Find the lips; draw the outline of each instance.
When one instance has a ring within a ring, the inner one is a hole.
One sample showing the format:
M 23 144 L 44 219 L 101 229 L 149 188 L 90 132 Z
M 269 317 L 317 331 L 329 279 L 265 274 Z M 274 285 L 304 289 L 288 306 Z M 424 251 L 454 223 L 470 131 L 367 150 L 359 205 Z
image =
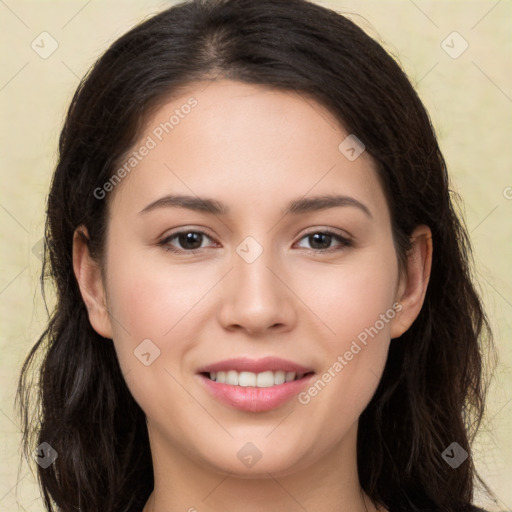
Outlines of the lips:
M 213 397 L 226 405 L 243 411 L 254 412 L 262 412 L 276 408 L 287 402 L 297 394 L 308 384 L 315 372 L 311 369 L 293 362 L 278 358 L 268 357 L 257 360 L 253 360 L 246 358 L 239 358 L 222 361 L 198 369 L 198 375 L 202 384 Z

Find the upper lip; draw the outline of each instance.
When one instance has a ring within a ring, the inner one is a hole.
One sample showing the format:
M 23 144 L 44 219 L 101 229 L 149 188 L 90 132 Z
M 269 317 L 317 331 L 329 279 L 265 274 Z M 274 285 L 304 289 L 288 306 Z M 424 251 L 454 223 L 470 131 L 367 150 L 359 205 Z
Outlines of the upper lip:
M 234 370 L 238 372 L 247 371 L 247 372 L 260 373 L 267 371 L 280 371 L 300 373 L 309 373 L 314 371 L 311 369 L 291 361 L 275 357 L 266 357 L 259 359 L 252 359 L 241 357 L 221 361 L 207 365 L 198 369 L 198 373 L 204 373 Z

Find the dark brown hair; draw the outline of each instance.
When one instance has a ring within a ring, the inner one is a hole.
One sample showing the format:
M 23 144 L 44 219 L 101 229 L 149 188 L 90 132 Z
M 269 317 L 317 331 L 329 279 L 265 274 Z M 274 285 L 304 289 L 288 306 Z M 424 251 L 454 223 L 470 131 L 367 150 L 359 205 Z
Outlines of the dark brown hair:
M 483 373 L 483 343 L 492 348 L 489 325 L 472 281 L 471 246 L 464 226 L 454 208 L 455 193 L 450 192 L 446 166 L 425 108 L 399 65 L 378 44 L 345 16 L 304 0 L 197 0 L 176 5 L 141 23 L 112 44 L 79 85 L 69 108 L 59 143 L 59 158 L 48 199 L 42 284 L 48 277 L 56 288 L 56 304 L 47 328 L 24 362 L 18 395 L 25 433 L 26 453 L 45 440 L 60 454 L 48 469 L 37 468 L 47 510 L 119 512 L 140 511 L 153 488 L 153 473 L 145 417 L 124 382 L 112 343 L 107 342 L 92 329 L 72 268 L 73 231 L 82 224 L 88 229 L 91 254 L 101 257 L 108 218 L 108 200 L 101 200 L 93 192 L 111 178 L 126 151 L 135 143 L 150 112 L 191 81 L 224 78 L 295 92 L 315 99 L 333 113 L 350 133 L 356 134 L 376 163 L 391 213 L 394 243 L 401 263 L 406 259 L 411 232 L 421 223 L 431 227 L 434 247 L 431 277 L 422 311 L 409 330 L 391 343 L 387 364 L 378 388 L 359 420 L 358 467 L 361 485 L 374 502 L 397 512 L 470 510 L 475 474 L 470 445 L 482 418 L 486 383 Z M 471 455 L 456 470 L 446 463 L 440 454 L 455 441 Z M 31 382 L 35 366 L 37 382 Z

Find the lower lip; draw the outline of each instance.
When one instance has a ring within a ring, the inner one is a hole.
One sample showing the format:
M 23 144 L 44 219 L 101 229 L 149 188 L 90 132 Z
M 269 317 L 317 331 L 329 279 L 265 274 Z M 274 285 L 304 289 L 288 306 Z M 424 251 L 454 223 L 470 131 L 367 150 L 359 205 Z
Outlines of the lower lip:
M 227 405 L 242 411 L 253 412 L 262 412 L 274 409 L 284 404 L 290 400 L 302 390 L 310 381 L 314 374 L 309 374 L 298 380 L 263 388 L 248 386 L 249 387 L 235 386 L 216 382 L 203 375 L 199 375 L 201 380 L 211 394 L 220 401 Z

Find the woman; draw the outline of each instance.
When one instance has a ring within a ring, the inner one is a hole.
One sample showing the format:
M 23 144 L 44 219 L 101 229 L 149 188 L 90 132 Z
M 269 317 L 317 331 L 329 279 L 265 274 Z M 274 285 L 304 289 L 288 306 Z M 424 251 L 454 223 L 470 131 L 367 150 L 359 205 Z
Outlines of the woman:
M 470 445 L 482 417 L 484 394 L 480 340 L 491 335 L 485 314 L 470 277 L 470 243 L 453 207 L 445 164 L 425 109 L 402 70 L 378 44 L 342 15 L 303 0 L 215 0 L 185 2 L 149 19 L 117 40 L 83 80 L 73 98 L 60 139 L 60 155 L 48 199 L 45 272 L 57 286 L 57 306 L 47 329 L 25 362 L 19 388 L 27 451 L 38 445 L 40 480 L 47 510 L 163 512 L 167 511 L 472 511 L 474 468 Z M 40 368 L 41 415 L 32 417 L 29 372 L 39 351 L 45 355 Z

